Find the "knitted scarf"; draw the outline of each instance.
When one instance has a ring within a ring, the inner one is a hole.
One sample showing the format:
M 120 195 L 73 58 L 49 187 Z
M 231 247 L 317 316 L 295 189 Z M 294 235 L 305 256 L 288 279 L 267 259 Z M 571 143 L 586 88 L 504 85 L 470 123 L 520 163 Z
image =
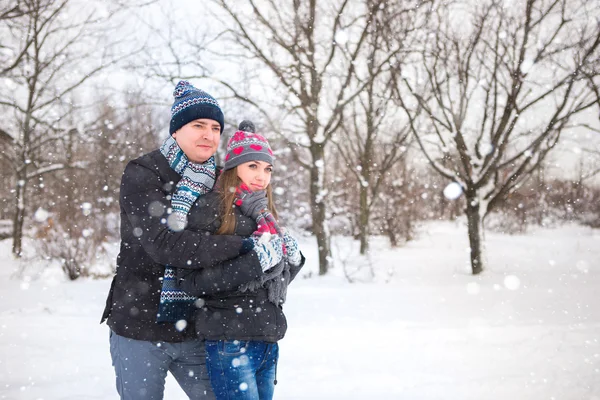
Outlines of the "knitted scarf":
M 284 258 L 282 261 L 272 268 L 267 271 L 259 278 L 246 284 L 240 286 L 239 291 L 244 292 L 248 291 L 255 292 L 260 288 L 265 287 L 267 291 L 269 301 L 277 305 L 284 303 L 286 299 L 287 289 L 290 279 L 289 263 Z M 283 231 L 281 230 L 274 217 L 268 209 L 263 209 L 256 220 L 257 224 L 257 230 L 252 234 L 260 237 L 259 242 L 265 241 L 269 241 L 271 235 L 280 235 L 283 239 Z M 243 194 L 251 191 L 243 182 L 236 190 L 236 195 L 235 204 L 239 206 L 241 205 Z M 283 244 L 283 253 L 286 254 L 286 248 Z
M 203 163 L 195 163 L 190 161 L 181 149 L 174 138 L 169 136 L 159 150 L 167 160 L 171 168 L 182 177 L 176 186 L 175 192 L 172 196 L 171 203 L 172 212 L 167 221 L 169 228 L 174 231 L 181 231 L 186 227 L 188 212 L 198 197 L 211 191 L 215 183 L 216 169 L 215 160 L 213 156 Z M 165 269 L 157 318 L 157 322 L 175 322 L 188 319 L 189 315 L 193 308 L 196 297 L 189 295 L 177 287 L 174 269 L 167 265 Z
M 274 217 L 268 209 L 262 209 L 260 213 L 256 220 L 257 225 L 257 229 L 254 233 L 255 235 L 270 234 L 277 234 L 282 235 L 281 230 L 278 225 Z M 242 205 L 244 194 L 248 194 L 252 192 L 246 184 L 242 183 L 236 189 L 236 195 L 234 203 L 238 207 Z M 285 247 L 284 250 L 285 253 Z

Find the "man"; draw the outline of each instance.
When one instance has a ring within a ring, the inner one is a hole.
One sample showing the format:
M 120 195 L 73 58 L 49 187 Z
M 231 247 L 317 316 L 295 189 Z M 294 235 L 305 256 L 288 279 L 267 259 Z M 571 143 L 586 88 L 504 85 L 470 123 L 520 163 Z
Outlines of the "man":
M 207 93 L 182 80 L 175 88 L 173 105 L 171 109 L 170 135 L 160 148 L 128 163 L 123 174 L 120 191 L 121 225 L 121 242 L 116 274 L 112 283 L 101 322 L 107 321 L 110 331 L 110 348 L 119 396 L 125 400 L 162 399 L 166 375 L 169 370 L 190 399 L 214 399 L 206 371 L 204 343 L 196 338 L 194 323 L 190 323 L 194 299 L 175 287 L 172 268 L 199 269 L 204 280 L 218 291 L 226 291 L 256 279 L 281 260 L 281 243 L 260 243 L 237 236 L 205 235 L 194 223 L 203 211 L 195 200 L 212 189 L 217 175 L 214 158 L 224 126 L 224 117 L 217 101 Z

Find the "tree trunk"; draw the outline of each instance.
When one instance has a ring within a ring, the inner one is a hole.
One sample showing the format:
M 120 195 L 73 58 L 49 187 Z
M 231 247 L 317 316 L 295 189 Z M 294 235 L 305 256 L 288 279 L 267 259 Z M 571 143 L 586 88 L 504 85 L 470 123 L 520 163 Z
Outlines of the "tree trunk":
M 480 205 L 476 197 L 477 196 L 467 196 L 466 201 L 467 199 L 466 211 L 468 227 L 468 232 L 470 247 L 470 258 L 472 271 L 473 275 L 480 274 L 483 270 L 482 243 L 482 220 L 480 214 Z
M 369 220 L 368 193 L 368 188 L 361 184 L 360 187 L 360 197 L 359 201 L 360 205 L 359 228 L 360 250 L 360 254 L 364 255 L 367 253 L 369 246 Z
M 395 222 L 393 218 L 387 218 L 386 221 L 386 228 L 385 230 L 390 242 L 390 247 L 394 248 L 398 246 L 398 240 L 394 227 Z
M 20 178 L 23 177 L 18 176 L 17 181 L 15 198 L 16 204 L 13 219 L 13 233 L 12 235 L 13 239 L 12 252 L 15 257 L 20 258 L 22 254 L 22 247 L 23 227 L 25 215 L 25 199 L 26 181 Z
M 324 180 L 324 153 L 323 146 L 319 144 L 312 144 L 311 149 L 313 164 L 310 169 L 310 192 L 311 210 L 313 226 L 313 232 L 316 236 L 318 248 L 319 266 L 319 275 L 324 275 L 329 271 L 331 256 L 329 231 L 327 225 L 326 216 Z
M 406 216 L 404 224 L 405 240 L 406 242 L 414 240 L 413 239 L 412 234 L 413 230 L 413 226 L 412 221 L 413 217 L 413 213 L 411 212 Z

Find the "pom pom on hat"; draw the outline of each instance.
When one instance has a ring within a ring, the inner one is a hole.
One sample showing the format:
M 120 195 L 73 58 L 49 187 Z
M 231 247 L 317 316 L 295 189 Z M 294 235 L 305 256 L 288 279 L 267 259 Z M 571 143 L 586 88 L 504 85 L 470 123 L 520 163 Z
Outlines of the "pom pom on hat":
M 251 161 L 263 161 L 272 164 L 274 160 L 273 153 L 267 140 L 262 135 L 255 133 L 255 126 L 250 120 L 244 120 L 239 125 L 238 129 L 228 142 L 227 147 L 227 153 L 225 157 L 225 161 L 224 170 L 229 170 L 241 164 Z
M 249 120 L 244 120 L 239 124 L 238 129 L 240 131 L 242 131 L 254 133 L 257 131 L 253 122 Z
M 171 108 L 170 135 L 172 134 L 188 123 L 198 119 L 210 119 L 219 123 L 221 128 L 221 134 L 224 128 L 224 116 L 217 101 L 211 95 L 200 89 L 196 88 L 187 81 L 182 80 L 176 86 L 173 92 L 174 102 Z

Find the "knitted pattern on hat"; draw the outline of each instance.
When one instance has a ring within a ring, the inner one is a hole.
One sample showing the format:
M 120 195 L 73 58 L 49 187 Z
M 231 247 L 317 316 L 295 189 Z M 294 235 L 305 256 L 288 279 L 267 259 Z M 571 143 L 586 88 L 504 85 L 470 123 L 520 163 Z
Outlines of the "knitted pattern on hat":
M 263 161 L 273 165 L 274 160 L 273 153 L 266 138 L 256 133 L 239 130 L 229 139 L 227 146 L 227 152 L 225 159 L 224 170 L 228 170 L 246 162 L 253 161 Z M 239 127 L 243 126 L 244 122 L 242 122 Z M 244 127 L 248 127 L 246 124 Z
M 188 123 L 198 119 L 212 119 L 219 123 L 221 128 L 221 134 L 224 128 L 224 116 L 218 103 L 211 95 L 200 89 L 196 88 L 187 81 L 182 80 L 176 86 L 173 93 L 174 98 L 174 102 L 171 108 L 170 135 L 172 134 Z
M 175 192 L 172 196 L 171 203 L 172 212 L 167 221 L 169 229 L 176 231 L 183 230 L 187 224 L 187 214 L 198 197 L 211 191 L 215 183 L 216 171 L 215 160 L 213 156 L 203 163 L 190 162 L 173 137 L 168 137 L 160 148 L 161 153 L 167 160 L 171 168 L 182 177 L 176 186 Z M 193 308 L 192 305 L 197 298 L 189 295 L 177 287 L 174 268 L 166 265 L 163 281 L 157 318 L 157 322 L 176 322 L 183 319 L 187 320 Z

